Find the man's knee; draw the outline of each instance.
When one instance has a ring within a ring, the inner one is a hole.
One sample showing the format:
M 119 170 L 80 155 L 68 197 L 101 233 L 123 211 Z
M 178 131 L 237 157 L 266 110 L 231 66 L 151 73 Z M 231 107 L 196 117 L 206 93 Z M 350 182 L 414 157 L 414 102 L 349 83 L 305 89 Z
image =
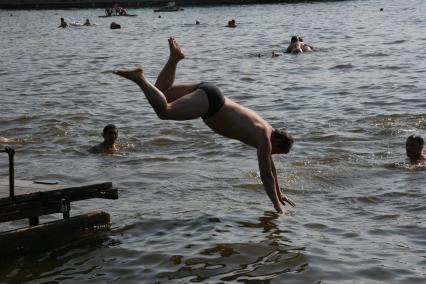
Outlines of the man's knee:
M 170 118 L 170 116 L 167 110 L 168 109 L 163 109 L 165 110 L 160 110 L 156 112 L 157 115 L 159 119 L 164 120 L 169 120 Z

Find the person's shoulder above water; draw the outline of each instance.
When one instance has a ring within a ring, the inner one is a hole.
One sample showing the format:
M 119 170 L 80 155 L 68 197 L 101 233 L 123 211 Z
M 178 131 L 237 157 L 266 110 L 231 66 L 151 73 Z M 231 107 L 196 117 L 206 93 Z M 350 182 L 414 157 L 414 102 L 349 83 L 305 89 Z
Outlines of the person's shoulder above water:
M 100 144 L 93 146 L 87 150 L 89 151 L 87 152 L 94 154 L 98 154 L 103 153 L 103 149 L 102 144 L 101 142 Z

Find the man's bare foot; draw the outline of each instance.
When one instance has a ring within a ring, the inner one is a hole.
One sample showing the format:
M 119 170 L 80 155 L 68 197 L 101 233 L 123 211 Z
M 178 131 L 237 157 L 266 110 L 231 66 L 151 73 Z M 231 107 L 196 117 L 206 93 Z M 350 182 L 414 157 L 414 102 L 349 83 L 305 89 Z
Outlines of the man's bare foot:
M 178 61 L 179 61 L 185 58 L 185 57 L 180 46 L 174 37 L 172 37 L 168 39 L 170 50 L 170 58 L 174 59 Z
M 137 67 L 137 68 L 130 69 L 126 69 L 114 70 L 112 73 L 123 77 L 137 83 L 141 80 L 143 75 L 143 71 L 141 68 Z

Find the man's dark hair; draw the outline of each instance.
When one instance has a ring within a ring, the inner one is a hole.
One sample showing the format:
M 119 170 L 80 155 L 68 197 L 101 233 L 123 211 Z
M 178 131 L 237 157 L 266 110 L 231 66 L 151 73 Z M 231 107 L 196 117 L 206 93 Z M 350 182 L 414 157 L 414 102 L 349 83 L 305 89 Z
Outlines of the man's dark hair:
M 284 130 L 276 129 L 275 128 L 272 134 L 275 138 L 279 139 L 280 141 L 279 147 L 286 153 L 289 153 L 291 148 L 292 148 L 294 141 L 294 140 L 291 134 Z
M 292 36 L 291 39 L 291 43 L 294 43 L 298 41 L 298 37 L 296 36 Z
M 106 133 L 107 131 L 112 129 L 113 130 L 118 128 L 113 124 L 109 124 L 103 128 L 103 133 Z
M 407 141 L 410 140 L 414 140 L 416 143 L 417 144 L 421 146 L 424 146 L 424 140 L 420 135 L 412 134 L 414 135 L 410 135 L 407 139 Z

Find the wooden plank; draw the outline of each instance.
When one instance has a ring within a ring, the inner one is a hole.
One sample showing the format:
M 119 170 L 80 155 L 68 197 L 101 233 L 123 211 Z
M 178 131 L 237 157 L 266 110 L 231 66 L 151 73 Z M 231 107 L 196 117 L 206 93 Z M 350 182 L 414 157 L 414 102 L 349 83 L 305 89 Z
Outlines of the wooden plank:
M 85 183 L 81 184 L 64 184 L 59 182 L 56 184 L 41 184 L 34 181 L 28 180 L 15 180 L 15 194 L 18 195 L 29 194 L 29 193 L 49 191 L 53 190 L 57 190 L 74 187 L 91 186 L 104 185 L 110 183 L 110 182 Z M 1 197 L 5 196 L 9 196 L 9 178 L 0 178 L 0 189 Z
M 112 182 L 101 182 L 88 184 L 71 185 L 59 184 L 38 184 L 33 181 L 21 180 L 15 180 L 15 190 L 16 202 L 37 199 L 41 198 L 43 192 L 50 192 L 47 194 L 51 196 L 56 195 L 60 196 L 62 191 L 64 195 L 73 195 L 76 199 L 77 192 L 83 193 L 89 191 L 98 198 L 114 199 L 118 199 L 118 194 L 114 194 L 117 192 L 112 191 Z M 4 203 L 10 203 L 9 194 L 9 183 L 7 179 L 0 179 L 0 205 Z
M 0 223 L 10 221 L 22 219 L 39 216 L 57 213 L 61 213 L 60 204 L 54 205 L 55 204 L 48 205 L 44 205 L 40 202 L 25 202 L 21 203 L 11 203 L 4 206 L 0 206 Z
M 96 211 L 81 215 L 80 215 L 66 219 L 55 221 L 34 226 L 26 227 L 5 232 L 0 232 L 0 253 L 20 251 L 30 249 L 34 247 L 39 247 L 55 246 L 60 244 L 59 242 L 66 244 L 76 240 L 76 238 L 85 236 L 83 234 L 109 230 L 110 226 L 110 216 L 108 213 L 101 211 Z
M 8 197 L 0 199 L 0 222 L 3 222 L 57 213 L 65 212 L 61 207 L 62 202 L 68 203 L 93 198 L 118 199 L 118 193 L 117 189 L 112 188 L 112 182 L 106 182 L 82 185 L 72 187 L 59 184 L 55 185 L 45 185 L 35 184 L 30 181 L 17 181 L 18 189 L 16 193 L 14 202 Z

